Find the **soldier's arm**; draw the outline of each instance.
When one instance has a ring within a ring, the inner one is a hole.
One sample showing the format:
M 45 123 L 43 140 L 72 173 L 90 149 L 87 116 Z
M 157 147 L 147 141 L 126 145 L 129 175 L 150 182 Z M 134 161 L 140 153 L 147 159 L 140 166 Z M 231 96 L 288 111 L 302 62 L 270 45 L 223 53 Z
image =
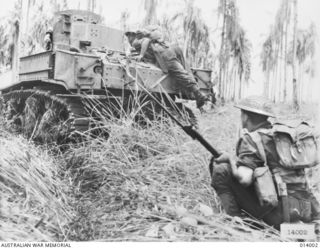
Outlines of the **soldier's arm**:
M 220 163 L 228 163 L 230 166 L 232 174 L 238 181 L 238 182 L 244 186 L 249 186 L 253 181 L 253 169 L 249 168 L 245 166 L 237 166 L 237 159 L 233 159 L 229 154 L 225 153 L 223 153 L 220 157 L 215 160 L 215 162 Z
M 236 169 L 237 168 L 239 176 L 239 182 L 245 186 L 247 186 L 253 183 L 253 173 L 256 168 L 264 165 L 264 163 L 261 159 L 255 144 L 252 140 L 249 135 L 244 135 L 237 145 L 237 157 L 234 163 Z
M 253 170 L 250 168 L 243 166 L 241 166 L 237 167 L 235 161 L 234 161 L 230 163 L 231 165 L 233 174 L 237 180 L 238 180 L 240 184 L 244 186 L 248 186 L 252 184 L 253 180 Z
M 263 161 L 262 161 L 257 153 L 257 150 L 255 145 L 248 135 L 244 135 L 239 141 L 237 145 L 237 157 L 233 158 L 229 155 L 225 153 L 214 161 L 219 162 L 226 162 L 230 165 L 233 176 L 244 186 L 248 186 L 252 184 L 254 179 L 253 178 L 253 173 L 256 168 L 264 165 Z
M 141 47 L 140 56 L 144 57 L 145 54 L 148 48 L 151 41 L 151 39 L 147 38 L 143 38 L 141 41 Z

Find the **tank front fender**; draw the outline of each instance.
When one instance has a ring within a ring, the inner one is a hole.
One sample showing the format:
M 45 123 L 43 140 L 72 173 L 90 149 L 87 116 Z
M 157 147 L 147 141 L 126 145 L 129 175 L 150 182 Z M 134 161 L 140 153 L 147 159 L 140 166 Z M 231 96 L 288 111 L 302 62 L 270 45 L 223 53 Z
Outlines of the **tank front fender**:
M 32 89 L 34 88 L 46 90 L 54 90 L 67 91 L 69 90 L 66 83 L 62 81 L 53 80 L 47 79 L 49 80 L 39 80 L 25 81 L 21 81 L 14 83 L 7 87 L 0 90 L 3 92 L 3 93 L 15 90 L 24 89 Z

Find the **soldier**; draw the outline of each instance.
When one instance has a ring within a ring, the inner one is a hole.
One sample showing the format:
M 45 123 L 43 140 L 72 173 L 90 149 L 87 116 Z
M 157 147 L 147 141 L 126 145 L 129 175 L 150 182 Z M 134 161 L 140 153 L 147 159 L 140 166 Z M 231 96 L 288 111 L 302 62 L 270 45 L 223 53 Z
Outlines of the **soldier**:
M 134 49 L 139 52 L 138 60 L 143 60 L 148 62 L 153 63 L 160 67 L 163 72 L 169 74 L 175 81 L 185 92 L 189 93 L 193 93 L 196 99 L 197 107 L 200 109 L 204 105 L 207 100 L 206 96 L 201 93 L 199 88 L 194 78 L 186 69 L 184 63 L 181 58 L 181 53 L 177 53 L 178 49 L 174 47 L 170 47 L 160 38 L 159 33 L 153 31 L 152 35 L 146 35 L 147 31 L 139 31 L 135 33 L 131 32 L 126 32 L 129 42 Z
M 44 39 L 45 47 L 46 50 L 49 51 L 53 49 L 53 32 L 52 28 L 50 28 L 46 31 Z
M 259 219 L 264 220 L 267 224 L 272 225 L 279 229 L 281 223 L 289 221 L 284 219 L 288 215 L 290 223 L 299 220 L 306 222 L 314 221 L 320 219 L 320 208 L 319 203 L 309 189 L 306 181 L 306 177 L 304 169 L 285 169 L 281 166 L 278 152 L 271 131 L 272 126 L 267 117 L 274 117 L 271 103 L 262 97 L 249 97 L 239 102 L 235 107 L 240 108 L 241 112 L 241 121 L 244 129 L 244 133 L 239 140 L 236 147 L 236 156 L 234 160 L 228 153 L 223 153 L 220 157 L 215 160 L 211 160 L 212 186 L 220 198 L 222 205 L 228 215 L 241 217 L 243 215 L 242 210 Z M 277 182 L 273 186 L 275 178 L 286 185 L 288 195 L 286 199 L 279 197 L 280 189 L 275 190 Z M 261 200 L 264 194 L 267 199 Z M 259 180 L 262 185 L 258 188 Z

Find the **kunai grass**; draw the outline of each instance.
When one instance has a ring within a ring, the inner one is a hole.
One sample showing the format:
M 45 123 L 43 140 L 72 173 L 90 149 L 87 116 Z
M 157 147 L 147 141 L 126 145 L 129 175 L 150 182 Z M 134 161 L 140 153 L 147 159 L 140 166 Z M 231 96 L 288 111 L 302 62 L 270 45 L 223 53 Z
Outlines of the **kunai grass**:
M 62 151 L 45 145 L 37 145 L 21 136 L 0 130 L 0 241 L 181 241 L 282 241 L 278 231 L 257 220 L 233 218 L 225 214 L 220 205 L 219 200 L 211 186 L 208 164 L 211 156 L 197 141 L 193 141 L 179 128 L 170 121 L 162 122 L 150 122 L 147 126 L 141 127 L 127 119 L 110 121 L 104 124 L 109 132 L 109 138 L 90 139 L 85 142 L 67 145 Z M 229 105 L 202 115 L 200 121 L 200 132 L 218 149 L 234 152 L 238 119 L 237 111 Z

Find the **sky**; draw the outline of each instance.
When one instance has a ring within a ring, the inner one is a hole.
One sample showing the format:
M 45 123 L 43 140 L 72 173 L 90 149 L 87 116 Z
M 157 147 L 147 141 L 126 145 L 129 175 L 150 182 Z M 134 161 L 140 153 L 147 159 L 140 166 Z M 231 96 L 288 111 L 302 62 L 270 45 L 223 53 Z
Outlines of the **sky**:
M 275 19 L 276 12 L 280 4 L 281 0 L 237 0 L 237 4 L 240 14 L 240 21 L 249 39 L 252 43 L 252 65 L 251 84 L 261 84 L 263 80 L 263 74 L 261 70 L 260 59 L 260 55 L 262 43 Z M 97 0 L 97 6 L 96 12 L 104 16 L 106 24 L 112 26 L 120 28 L 120 13 L 126 10 L 130 13 L 128 23 L 141 23 L 144 15 L 142 0 Z M 298 0 L 298 28 L 307 28 L 312 20 L 317 26 L 318 34 L 320 34 L 320 0 Z M 219 0 L 195 0 L 195 5 L 201 9 L 203 18 L 212 30 L 215 30 L 214 39 L 218 39 L 219 35 L 219 31 L 217 31 L 217 9 Z M 157 15 L 160 16 L 180 11 L 183 6 L 183 0 L 159 0 L 159 6 Z M 14 0 L 0 0 L 0 18 L 6 14 L 13 7 Z M 70 8 L 78 8 L 85 9 L 87 5 L 87 0 L 68 0 L 68 4 Z M 320 55 L 319 48 L 316 56 L 318 58 L 318 68 L 320 68 Z M 319 72 L 313 81 L 319 81 L 320 77 Z M 253 91 L 257 91 L 256 87 L 253 87 L 249 94 Z M 318 39 L 317 47 L 320 48 Z

